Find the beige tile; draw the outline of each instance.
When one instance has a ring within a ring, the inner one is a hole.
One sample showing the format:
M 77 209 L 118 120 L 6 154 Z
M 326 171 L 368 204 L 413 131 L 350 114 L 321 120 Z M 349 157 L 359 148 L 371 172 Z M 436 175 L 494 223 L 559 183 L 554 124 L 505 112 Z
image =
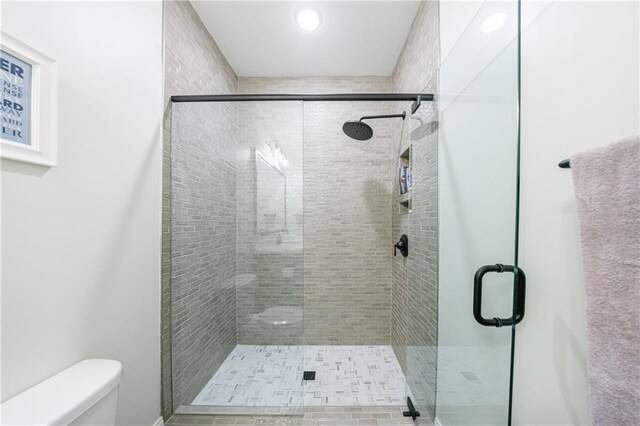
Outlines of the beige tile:
M 371 419 L 358 419 L 358 425 L 361 426 L 377 426 L 378 424 L 377 420 Z
M 221 425 L 231 425 L 236 424 L 238 419 L 234 417 L 232 418 L 216 418 L 215 423 L 214 423 L 216 426 Z M 243 419 L 246 420 L 248 419 Z
M 338 425 L 337 421 L 334 419 L 314 419 L 317 425 L 322 426 L 334 426 Z
M 383 426 L 388 425 L 397 425 L 399 420 L 397 419 L 388 418 L 386 419 L 377 419 L 379 425 Z
M 357 425 L 358 423 L 358 419 L 340 419 L 338 423 L 338 426 L 346 426 Z
M 315 419 L 341 419 L 352 418 L 352 414 L 350 413 L 327 412 L 321 412 L 323 413 L 311 413 L 312 418 Z
M 324 407 L 324 412 L 333 413 L 342 413 L 346 412 L 346 408 L 348 407 L 338 407 L 326 406 L 328 407 Z
M 371 419 L 372 417 L 372 413 L 370 412 L 353 412 L 355 413 L 351 413 L 351 418 L 358 419 Z
M 391 417 L 391 413 L 372 413 L 371 416 L 371 418 L 376 419 L 390 419 Z

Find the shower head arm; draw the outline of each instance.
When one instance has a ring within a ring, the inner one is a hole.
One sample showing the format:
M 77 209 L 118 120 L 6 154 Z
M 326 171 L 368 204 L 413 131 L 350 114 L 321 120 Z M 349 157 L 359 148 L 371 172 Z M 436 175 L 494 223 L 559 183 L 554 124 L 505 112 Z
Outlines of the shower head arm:
M 360 118 L 360 121 L 367 120 L 375 119 L 392 118 L 401 118 L 404 120 L 406 117 L 406 112 L 401 113 L 403 114 L 398 114 L 378 115 L 364 116 Z

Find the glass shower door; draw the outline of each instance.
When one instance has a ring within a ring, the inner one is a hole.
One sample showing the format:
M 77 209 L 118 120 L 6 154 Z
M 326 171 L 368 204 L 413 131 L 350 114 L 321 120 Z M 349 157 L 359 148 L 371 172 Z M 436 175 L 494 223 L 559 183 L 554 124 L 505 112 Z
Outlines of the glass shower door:
M 437 93 L 437 101 L 428 109 L 422 107 L 412 119 L 412 186 L 409 238 L 410 255 L 408 282 L 407 394 L 421 415 L 417 420 L 419 424 L 431 424 L 436 418 L 441 425 L 505 425 L 510 423 L 512 348 L 515 326 L 509 319 L 519 314 L 516 298 L 523 300 L 524 286 L 514 294 L 519 279 L 510 267 L 517 270 L 518 144 L 519 61 L 518 52 L 518 5 L 514 2 L 486 2 L 479 10 L 453 49 L 446 56 L 437 75 L 424 91 Z M 500 25 L 488 26 L 487 22 L 504 22 Z

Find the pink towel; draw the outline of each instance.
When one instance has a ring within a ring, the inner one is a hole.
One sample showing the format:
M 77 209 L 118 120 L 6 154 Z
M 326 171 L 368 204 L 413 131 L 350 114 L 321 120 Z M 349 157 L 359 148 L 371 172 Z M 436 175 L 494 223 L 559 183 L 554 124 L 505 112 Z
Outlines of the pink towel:
M 640 425 L 640 136 L 635 136 L 572 157 L 570 161 L 576 194 L 582 246 L 586 292 L 587 345 L 587 362 L 593 425 L 616 426 Z

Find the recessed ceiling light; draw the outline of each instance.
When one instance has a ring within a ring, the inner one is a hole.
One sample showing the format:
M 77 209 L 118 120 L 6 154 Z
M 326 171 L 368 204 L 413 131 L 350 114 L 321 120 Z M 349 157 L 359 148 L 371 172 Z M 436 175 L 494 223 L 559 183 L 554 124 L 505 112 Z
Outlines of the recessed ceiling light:
M 507 15 L 504 13 L 496 13 L 491 15 L 486 19 L 484 21 L 481 25 L 481 31 L 484 33 L 491 33 L 496 31 L 502 27 L 506 23 Z
M 296 22 L 300 28 L 306 31 L 313 31 L 317 29 L 320 25 L 321 21 L 320 13 L 316 10 L 311 8 L 306 7 L 298 11 L 296 15 Z

